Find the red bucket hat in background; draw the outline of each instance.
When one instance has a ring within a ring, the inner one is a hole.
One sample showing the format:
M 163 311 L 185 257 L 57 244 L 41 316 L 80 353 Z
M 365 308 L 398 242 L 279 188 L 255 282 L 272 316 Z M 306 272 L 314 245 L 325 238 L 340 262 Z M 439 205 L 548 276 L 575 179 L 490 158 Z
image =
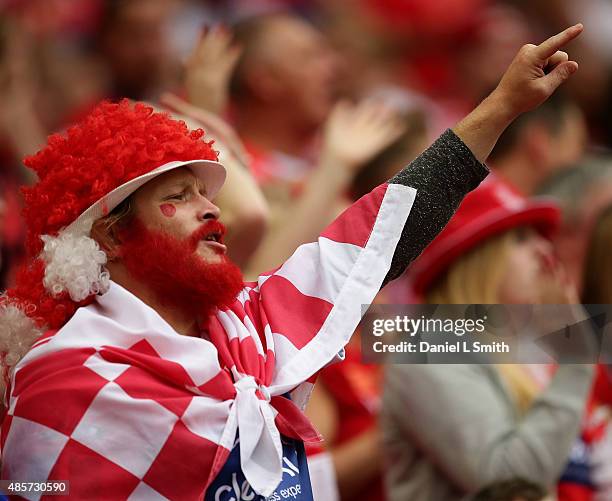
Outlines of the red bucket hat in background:
M 456 213 L 444 229 L 430 244 L 408 269 L 407 276 L 411 290 L 411 296 L 422 299 L 427 290 L 452 264 L 458 258 L 485 240 L 508 230 L 523 226 L 534 226 L 545 238 L 550 238 L 559 227 L 561 212 L 558 206 L 553 200 L 544 198 L 528 199 L 517 193 L 512 188 L 492 174 L 481 186 L 466 196 Z

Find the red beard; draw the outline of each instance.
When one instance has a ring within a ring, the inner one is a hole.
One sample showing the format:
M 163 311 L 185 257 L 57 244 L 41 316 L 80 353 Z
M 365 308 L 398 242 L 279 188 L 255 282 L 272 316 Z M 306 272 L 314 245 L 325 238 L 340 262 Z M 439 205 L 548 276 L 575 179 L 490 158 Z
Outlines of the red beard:
M 206 318 L 217 308 L 221 308 L 232 303 L 243 286 L 243 278 L 239 268 L 224 255 L 221 262 L 210 263 L 196 253 L 197 246 L 204 236 L 212 231 L 225 234 L 225 227 L 217 221 L 210 221 L 185 240 L 181 240 L 168 234 L 147 229 L 141 221 L 135 219 L 121 235 L 121 257 L 126 268 L 133 277 L 151 289 L 162 304 L 178 308 L 201 319 Z

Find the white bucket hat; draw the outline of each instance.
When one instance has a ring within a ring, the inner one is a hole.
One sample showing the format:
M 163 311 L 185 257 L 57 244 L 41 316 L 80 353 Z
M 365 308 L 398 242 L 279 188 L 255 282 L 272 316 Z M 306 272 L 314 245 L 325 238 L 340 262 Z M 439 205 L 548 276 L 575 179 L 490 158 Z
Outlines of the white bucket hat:
M 129 196 L 145 184 L 161 174 L 183 167 L 188 167 L 191 171 L 203 184 L 206 188 L 207 197 L 210 201 L 215 198 L 225 181 L 226 177 L 226 170 L 219 162 L 208 160 L 192 160 L 188 161 L 175 161 L 169 162 L 129 181 L 119 186 L 98 200 L 78 216 L 76 220 L 62 231 L 83 234 L 83 232 L 89 233 L 92 224 L 96 220 L 107 215 Z

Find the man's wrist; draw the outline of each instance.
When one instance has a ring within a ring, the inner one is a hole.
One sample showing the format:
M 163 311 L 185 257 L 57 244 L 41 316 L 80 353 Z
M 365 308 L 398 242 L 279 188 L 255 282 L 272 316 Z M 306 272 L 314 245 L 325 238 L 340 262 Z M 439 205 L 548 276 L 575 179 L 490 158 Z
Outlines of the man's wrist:
M 511 99 L 504 95 L 496 88 L 490 95 L 486 97 L 478 107 L 482 109 L 483 117 L 490 125 L 501 128 L 502 131 L 506 129 L 521 113 L 516 111 L 512 105 Z
M 510 100 L 501 93 L 497 88 L 467 116 L 451 130 L 462 140 L 480 162 L 485 162 L 500 136 L 504 131 L 520 113 L 515 111 Z

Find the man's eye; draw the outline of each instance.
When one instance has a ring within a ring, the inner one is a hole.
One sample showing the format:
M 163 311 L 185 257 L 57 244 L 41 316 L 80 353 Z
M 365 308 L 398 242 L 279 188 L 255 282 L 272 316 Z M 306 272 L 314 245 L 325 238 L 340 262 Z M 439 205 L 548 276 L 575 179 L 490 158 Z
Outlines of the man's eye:
M 185 197 L 185 193 L 183 192 L 181 193 L 179 193 L 171 195 L 163 199 L 166 200 L 183 200 Z

